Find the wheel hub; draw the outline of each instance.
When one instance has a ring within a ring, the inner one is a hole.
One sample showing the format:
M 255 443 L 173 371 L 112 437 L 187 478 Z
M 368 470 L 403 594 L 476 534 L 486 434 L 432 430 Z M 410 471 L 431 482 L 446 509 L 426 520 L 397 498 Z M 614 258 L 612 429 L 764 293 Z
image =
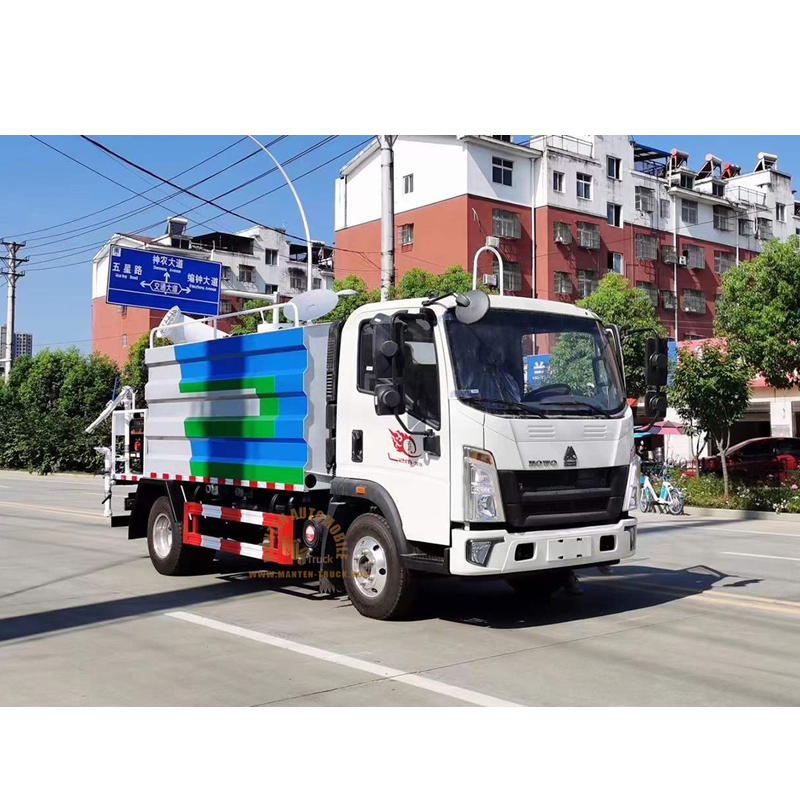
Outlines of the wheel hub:
M 351 567 L 355 584 L 361 594 L 373 598 L 379 596 L 385 587 L 388 575 L 386 553 L 378 541 L 373 536 L 365 536 L 358 540 L 353 550 L 351 561 Z
M 153 528 L 153 547 L 158 557 L 162 559 L 166 558 L 169 554 L 172 548 L 172 541 L 173 533 L 171 519 L 165 514 L 161 512 L 155 520 Z

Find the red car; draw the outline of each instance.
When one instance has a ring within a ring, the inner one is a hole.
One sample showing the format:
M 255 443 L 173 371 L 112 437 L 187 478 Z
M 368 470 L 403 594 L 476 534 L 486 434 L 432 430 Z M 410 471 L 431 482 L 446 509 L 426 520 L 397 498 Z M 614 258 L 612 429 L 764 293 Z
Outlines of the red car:
M 780 437 L 762 437 L 748 440 L 735 445 L 728 450 L 727 459 L 729 476 L 747 479 L 756 479 L 781 475 L 800 468 L 800 438 Z M 700 473 L 723 475 L 721 457 L 717 455 L 700 460 Z

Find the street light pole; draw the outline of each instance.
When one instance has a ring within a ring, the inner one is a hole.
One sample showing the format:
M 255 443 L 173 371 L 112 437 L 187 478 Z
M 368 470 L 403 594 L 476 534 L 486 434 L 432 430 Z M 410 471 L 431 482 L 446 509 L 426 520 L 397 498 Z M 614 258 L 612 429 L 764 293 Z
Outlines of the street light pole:
M 299 209 L 304 228 L 307 247 L 307 290 L 312 290 L 312 243 L 310 237 L 309 227 L 303 206 L 293 184 L 279 162 L 263 144 L 251 135 L 247 135 L 249 139 L 256 143 L 274 163 L 288 185 L 293 195 Z
M 381 302 L 388 301 L 391 287 L 395 285 L 395 245 L 394 214 L 394 165 L 393 146 L 396 136 L 386 135 L 379 135 L 381 157 Z

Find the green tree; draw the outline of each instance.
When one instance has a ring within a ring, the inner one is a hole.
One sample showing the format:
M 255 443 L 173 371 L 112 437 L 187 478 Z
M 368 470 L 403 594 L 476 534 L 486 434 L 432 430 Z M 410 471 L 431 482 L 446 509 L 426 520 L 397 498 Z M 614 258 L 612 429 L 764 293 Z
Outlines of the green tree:
M 255 333 L 261 321 L 261 315 L 255 314 L 248 314 L 237 319 L 231 328 L 231 335 L 241 335 Z M 242 311 L 265 307 L 273 304 L 269 301 L 261 300 L 247 300 L 241 308 Z M 264 317 L 271 322 L 272 312 Z
M 335 279 L 333 287 L 334 291 L 353 290 L 357 293 L 353 296 L 341 297 L 335 309 L 321 320 L 323 321 L 344 320 L 357 308 L 368 303 L 380 301 L 380 291 L 376 289 L 370 290 L 363 278 L 352 273 L 341 279 Z
M 128 360 L 121 370 L 120 379 L 120 385 L 130 385 L 136 392 L 136 399 L 137 407 L 146 407 L 145 394 L 145 388 L 148 378 L 148 369 L 145 363 L 145 355 L 149 347 L 149 333 L 142 335 L 129 349 Z M 167 346 L 171 344 L 168 339 L 155 338 L 155 347 Z
M 440 276 L 429 272 L 419 268 L 413 268 L 404 274 L 397 283 L 397 297 L 401 299 L 422 298 L 428 297 L 432 293 L 439 294 Z
M 575 305 L 592 311 L 598 315 L 604 323 L 619 325 L 623 335 L 623 353 L 625 365 L 627 393 L 629 397 L 640 397 L 645 392 L 645 356 L 646 340 L 651 333 L 642 333 L 625 335 L 625 330 L 644 329 L 657 331 L 660 335 L 664 335 L 664 329 L 658 320 L 656 310 L 646 292 L 640 289 L 631 287 L 627 279 L 616 273 L 609 273 L 601 279 L 596 290 L 586 298 L 579 300 Z
M 704 345 L 693 352 L 684 349 L 680 351 L 669 391 L 669 402 L 677 411 L 682 420 L 712 437 L 720 453 L 722 465 L 725 502 L 729 500 L 729 482 L 727 466 L 727 454 L 730 443 L 730 426 L 741 418 L 747 408 L 750 395 L 749 381 L 753 373 L 749 366 L 737 355 L 727 352 L 724 348 L 711 345 Z
M 765 244 L 762 252 L 750 262 L 739 262 L 723 275 L 721 297 L 716 307 L 715 330 L 718 335 L 726 337 L 732 350 L 741 355 L 754 370 L 760 371 L 774 388 L 787 388 L 800 385 L 800 255 L 797 236 L 791 236 L 785 243 L 774 239 Z

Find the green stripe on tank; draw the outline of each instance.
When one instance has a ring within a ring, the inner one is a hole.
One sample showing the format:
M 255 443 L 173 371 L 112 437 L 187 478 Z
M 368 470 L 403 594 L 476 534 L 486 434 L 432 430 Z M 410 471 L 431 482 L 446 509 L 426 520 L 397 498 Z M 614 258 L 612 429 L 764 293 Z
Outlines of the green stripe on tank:
M 179 382 L 179 389 L 181 393 L 206 392 L 241 389 L 255 389 L 258 395 L 269 395 L 275 393 L 275 376 L 260 376 L 258 377 L 232 378 L 227 379 Z
M 304 468 L 301 468 L 221 462 L 205 462 L 192 459 L 190 463 L 191 474 L 200 477 L 209 477 L 224 478 L 275 483 L 285 483 L 303 485 L 304 481 Z
M 184 435 L 189 438 L 222 438 L 226 437 L 237 438 L 261 438 L 270 439 L 275 438 L 276 421 L 274 416 L 261 416 L 257 417 L 225 417 L 191 418 L 184 421 Z

